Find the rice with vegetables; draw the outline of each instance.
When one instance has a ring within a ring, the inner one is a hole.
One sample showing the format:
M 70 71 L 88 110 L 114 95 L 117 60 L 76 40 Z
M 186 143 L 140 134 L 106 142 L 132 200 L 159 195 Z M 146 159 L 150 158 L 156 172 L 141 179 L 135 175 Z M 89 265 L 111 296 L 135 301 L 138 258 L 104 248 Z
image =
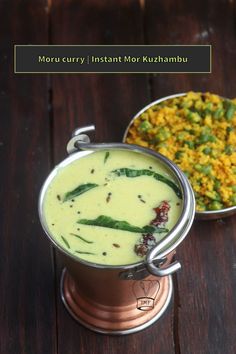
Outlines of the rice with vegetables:
M 167 157 L 176 163 L 188 177 L 194 190 L 196 199 L 196 206 L 198 211 L 211 210 L 217 210 L 236 205 L 236 99 L 232 100 L 222 98 L 217 95 L 209 93 L 200 93 L 190 92 L 185 95 L 164 101 L 152 106 L 135 119 L 129 129 L 126 141 L 127 143 L 139 145 L 153 149 Z

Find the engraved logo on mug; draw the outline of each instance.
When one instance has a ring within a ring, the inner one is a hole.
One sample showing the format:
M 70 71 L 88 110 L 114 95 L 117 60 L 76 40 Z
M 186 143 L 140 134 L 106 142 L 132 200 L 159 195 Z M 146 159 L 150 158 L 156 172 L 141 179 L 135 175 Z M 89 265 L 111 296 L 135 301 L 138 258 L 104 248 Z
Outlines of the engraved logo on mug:
M 141 310 L 142 311 L 148 311 L 153 309 L 155 304 L 155 299 L 158 292 L 160 288 L 160 285 L 158 280 L 142 280 L 140 281 L 134 281 L 133 286 L 133 292 L 135 296 L 137 301 L 137 306 L 136 304 L 137 309 Z

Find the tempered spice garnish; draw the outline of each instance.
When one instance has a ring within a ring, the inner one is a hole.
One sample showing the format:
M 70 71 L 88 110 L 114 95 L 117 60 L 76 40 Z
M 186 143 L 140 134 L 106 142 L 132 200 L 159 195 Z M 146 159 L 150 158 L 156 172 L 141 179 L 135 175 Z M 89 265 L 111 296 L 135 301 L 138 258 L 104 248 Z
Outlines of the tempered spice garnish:
M 57 195 L 57 198 L 60 202 L 61 200 L 61 199 L 60 195 Z
M 142 199 L 142 196 L 140 195 L 138 195 L 139 200 L 143 203 L 146 203 L 146 201 Z
M 92 174 L 96 171 L 93 169 L 89 172 Z
M 157 242 L 155 238 L 152 233 L 143 233 L 139 243 L 135 244 L 134 249 L 135 252 L 138 256 L 142 257 L 146 255 L 149 249 L 150 249 L 155 246 Z M 152 225 L 158 228 L 160 227 L 163 228 L 168 220 L 168 213 L 170 209 L 170 204 L 166 201 L 162 201 L 158 207 L 153 209 L 156 213 L 156 217 L 150 222 L 150 225 Z
M 140 240 L 141 242 L 140 243 L 135 245 L 135 251 L 137 255 L 142 256 L 146 255 L 148 250 L 154 246 L 156 245 L 156 241 L 155 237 L 151 234 L 143 234 L 141 240 Z
M 106 201 L 108 203 L 110 201 L 112 193 L 110 191 L 107 196 Z
M 135 249 L 134 247 L 135 252 L 138 256 L 142 257 L 146 255 L 148 250 L 148 247 L 142 243 L 140 244 L 135 244 Z
M 161 202 L 161 203 L 158 207 L 153 209 L 156 213 L 156 215 L 155 219 L 152 220 L 150 224 L 159 227 L 164 227 L 166 223 L 168 220 L 168 213 L 170 209 L 170 204 L 166 201 L 165 200 Z
M 117 248 L 120 248 L 120 245 L 116 243 L 113 243 L 113 246 Z

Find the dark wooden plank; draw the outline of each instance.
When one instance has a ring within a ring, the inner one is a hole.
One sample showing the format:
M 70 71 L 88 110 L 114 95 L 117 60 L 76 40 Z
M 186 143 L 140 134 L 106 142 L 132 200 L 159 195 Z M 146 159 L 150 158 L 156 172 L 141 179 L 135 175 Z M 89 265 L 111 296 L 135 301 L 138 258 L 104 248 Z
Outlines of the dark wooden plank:
M 186 1 L 176 1 L 168 0 L 164 2 L 158 1 L 146 0 L 145 15 L 145 36 L 149 44 L 212 44 L 213 59 L 212 60 L 212 74 L 157 74 L 152 77 L 153 89 L 153 93 L 154 97 L 163 97 L 170 94 L 184 92 L 187 90 L 209 91 L 232 97 L 235 91 L 234 80 L 230 80 L 232 71 L 234 72 L 233 64 L 235 59 L 236 52 L 234 44 L 234 2 L 223 0 L 216 3 L 212 0 L 204 1 L 197 1 L 194 5 Z M 225 64 L 229 62 L 229 66 Z
M 126 126 L 133 115 L 145 104 L 150 101 L 147 79 L 145 75 L 102 74 L 98 75 L 87 74 L 83 75 L 67 75 L 53 76 L 53 96 L 56 136 L 54 146 L 56 159 L 64 157 L 64 148 L 73 129 L 77 126 L 93 123 L 97 125 L 96 140 L 120 141 Z M 105 1 L 101 2 L 94 0 L 76 2 L 72 1 L 63 2 L 59 0 L 54 0 L 52 6 L 52 38 L 53 44 L 90 44 L 142 44 L 142 16 L 137 0 L 121 1 L 119 5 L 114 1 Z M 64 129 L 59 128 L 62 123 Z
M 1 192 L 0 215 L 0 297 L 1 301 L 0 312 L 0 352 L 11 354 L 21 353 L 28 354 L 56 353 L 56 333 L 54 285 L 49 243 L 43 233 L 38 221 L 37 208 L 37 200 L 40 187 L 50 168 L 49 156 L 49 133 L 47 81 L 47 76 L 34 76 L 14 75 L 13 70 L 13 44 L 41 43 L 47 43 L 47 22 L 46 1 L 15 1 L 13 7 L 13 2 L 0 1 L 0 10 L 1 74 L 0 89 L 0 111 L 1 121 L 0 144 L 1 167 L 0 184 Z
M 195 222 L 192 231 L 189 236 L 177 250 L 177 256 L 183 264 L 183 270 L 178 275 L 179 305 L 176 309 L 176 345 L 181 353 L 235 353 L 235 339 L 236 323 L 234 317 L 236 310 L 236 286 L 235 267 L 236 245 L 236 222 L 235 217 L 230 217 L 220 221 L 207 221 Z M 236 45 L 234 1 L 215 1 L 211 0 L 194 2 L 169 0 L 156 2 L 149 0 L 146 4 L 146 20 L 148 24 L 146 28 L 146 36 L 150 44 L 213 44 L 213 73 L 204 75 L 193 74 L 165 75 L 159 75 L 152 77 L 154 95 L 156 98 L 171 94 L 190 90 L 209 91 L 229 97 L 235 96 L 236 86 L 234 78 L 236 74 L 235 60 L 236 56 L 235 43 Z
M 56 162 L 62 159 L 65 155 L 65 145 L 73 129 L 78 126 L 93 123 L 97 126 L 96 135 L 96 141 L 121 141 L 124 130 L 132 116 L 151 99 L 146 75 L 101 75 L 73 75 L 53 76 L 54 141 L 54 153 Z M 143 44 L 142 25 L 142 15 L 138 1 L 129 0 L 115 1 L 84 0 L 79 2 L 73 1 L 54 0 L 52 7 L 52 43 L 57 44 L 61 43 L 92 44 Z M 59 340 L 58 345 L 59 353 L 69 353 L 73 354 L 78 351 L 82 354 L 95 354 L 129 353 L 172 354 L 174 350 L 172 327 L 173 307 L 163 319 L 147 330 L 138 334 L 121 337 L 102 336 L 89 331 L 78 324 L 68 315 L 63 306 L 60 299 L 58 299 L 58 322 Z M 58 273 L 60 276 L 61 264 L 58 258 Z

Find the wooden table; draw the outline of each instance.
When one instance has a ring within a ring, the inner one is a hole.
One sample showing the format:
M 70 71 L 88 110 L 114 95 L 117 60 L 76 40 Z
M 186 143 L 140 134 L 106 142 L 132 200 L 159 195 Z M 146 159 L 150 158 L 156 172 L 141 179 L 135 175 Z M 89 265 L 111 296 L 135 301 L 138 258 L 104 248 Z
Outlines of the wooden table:
M 0 143 L 1 167 L 0 186 L 1 190 L 0 269 L 0 354 L 116 354 L 120 353 L 177 354 L 234 354 L 236 350 L 236 224 L 234 216 L 222 220 L 195 222 L 189 237 L 177 248 L 178 259 L 182 261 L 183 270 L 175 276 L 174 296 L 172 304 L 164 317 L 150 328 L 139 333 L 120 337 L 98 335 L 77 324 L 66 311 L 59 297 L 59 283 L 62 266 L 56 252 L 52 249 L 39 224 L 37 212 L 37 200 L 40 187 L 52 167 L 66 156 L 65 147 L 73 128 L 92 123 L 96 124 L 96 141 L 121 141 L 124 130 L 132 116 L 143 106 L 155 99 L 166 95 L 190 90 L 211 91 L 227 97 L 236 96 L 236 63 L 235 0 L 205 0 L 192 2 L 185 0 L 142 0 L 105 0 L 52 0 L 18 1 L 0 1 L 0 118 L 1 122 Z M 13 44 L 213 44 L 213 73 L 204 75 L 192 74 L 149 74 L 47 75 L 13 75 Z

